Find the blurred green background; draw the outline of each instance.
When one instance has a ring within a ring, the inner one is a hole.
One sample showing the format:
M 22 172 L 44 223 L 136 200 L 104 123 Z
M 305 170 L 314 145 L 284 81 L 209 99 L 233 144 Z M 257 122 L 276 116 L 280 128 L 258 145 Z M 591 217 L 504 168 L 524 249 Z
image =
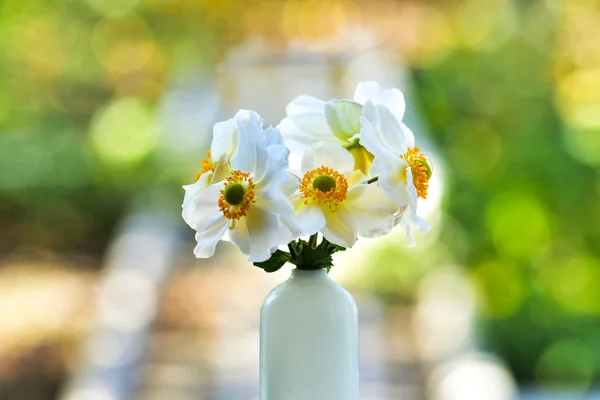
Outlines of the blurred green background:
M 169 149 L 169 128 L 161 119 L 164 97 L 180 76 L 211 76 L 232 48 L 258 37 L 274 51 L 283 51 L 293 40 L 319 40 L 336 34 L 346 25 L 353 24 L 379 38 L 376 45 L 400 56 L 412 79 L 409 106 L 419 110 L 430 142 L 443 162 L 444 188 L 442 211 L 432 217 L 432 236 L 418 236 L 422 247 L 384 246 L 377 249 L 372 266 L 358 281 L 388 304 L 415 304 L 421 279 L 440 265 L 457 264 L 476 290 L 478 302 L 477 330 L 484 347 L 503 358 L 517 381 L 524 385 L 567 386 L 583 392 L 600 379 L 600 45 L 600 2 L 592 0 L 336 1 L 297 0 L 223 1 L 145 0 L 1 0 L 0 5 L 0 258 L 1 325 L 20 319 L 12 304 L 23 305 L 15 289 L 31 283 L 32 294 L 44 285 L 42 277 L 65 270 L 85 281 L 101 268 L 104 253 L 119 222 L 133 207 L 156 202 L 177 212 L 183 195 L 179 185 L 191 182 L 204 151 L 180 156 Z M 38 345 L 40 327 L 25 325 L 0 334 L 0 353 L 8 356 L 0 368 L 17 377 L 19 354 Z M 57 340 L 77 343 L 86 328 L 61 329 Z M 210 129 L 198 123 L 197 131 L 205 150 Z M 324 40 L 319 53 L 336 53 L 335 45 Z M 228 97 L 228 81 L 221 79 L 217 91 Z

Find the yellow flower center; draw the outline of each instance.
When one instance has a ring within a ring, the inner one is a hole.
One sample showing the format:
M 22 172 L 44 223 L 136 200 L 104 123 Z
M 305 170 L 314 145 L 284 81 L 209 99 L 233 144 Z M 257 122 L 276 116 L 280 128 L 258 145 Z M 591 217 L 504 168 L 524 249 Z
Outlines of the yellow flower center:
M 406 153 L 400 156 L 403 160 L 407 162 L 411 169 L 414 187 L 416 188 L 418 197 L 426 199 L 429 186 L 429 180 L 432 174 L 432 170 L 430 165 L 426 156 L 420 153 L 420 150 L 417 146 L 409 149 Z
M 348 183 L 345 177 L 337 171 L 327 167 L 323 166 L 305 173 L 301 181 L 300 188 L 304 200 L 304 204 L 308 204 L 311 199 L 319 204 L 326 204 L 334 212 L 333 208 L 345 200 L 348 189 Z
M 206 154 L 206 158 L 202 160 L 201 161 L 202 168 L 200 172 L 196 174 L 196 181 L 198 181 L 203 174 L 207 172 L 212 171 L 216 168 L 216 164 L 212 162 L 211 157 L 211 152 L 209 149 Z
M 236 169 L 226 180 L 224 187 L 221 191 L 221 195 L 218 201 L 219 208 L 225 217 L 231 220 L 236 220 L 244 216 L 252 203 L 255 202 L 255 195 L 253 179 L 249 177 L 249 173 L 244 173 Z

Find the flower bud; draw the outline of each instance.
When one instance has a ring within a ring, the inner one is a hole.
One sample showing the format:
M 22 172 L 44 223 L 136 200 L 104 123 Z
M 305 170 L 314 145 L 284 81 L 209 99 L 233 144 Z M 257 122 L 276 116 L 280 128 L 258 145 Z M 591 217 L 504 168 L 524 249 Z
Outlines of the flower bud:
M 362 107 L 360 104 L 347 100 L 331 100 L 326 103 L 325 108 L 325 116 L 328 124 L 335 136 L 342 140 L 348 140 L 360 132 L 361 127 L 360 120 L 362 113 Z

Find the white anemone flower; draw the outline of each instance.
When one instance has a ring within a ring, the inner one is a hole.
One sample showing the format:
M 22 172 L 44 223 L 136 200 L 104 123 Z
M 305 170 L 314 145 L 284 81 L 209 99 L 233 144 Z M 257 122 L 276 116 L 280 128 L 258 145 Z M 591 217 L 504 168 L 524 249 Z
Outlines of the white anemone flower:
M 320 231 L 329 242 L 345 247 L 352 247 L 359 235 L 365 237 L 376 237 L 389 233 L 394 225 L 394 213 L 398 208 L 377 185 L 365 183 L 368 178 L 359 171 L 354 170 L 354 160 L 351 154 L 339 145 L 327 143 L 318 143 L 305 153 L 302 162 L 302 177 L 300 187 L 290 198 L 295 210 L 298 223 L 301 227 L 304 235 L 312 235 Z
M 287 184 L 288 151 L 278 130 L 272 127 L 262 130 L 262 120 L 258 114 L 246 111 L 237 114 L 233 121 L 237 135 L 237 145 L 228 162 L 222 160 L 224 173 L 222 179 L 217 176 L 218 168 L 204 172 L 195 184 L 184 186 L 185 192 L 182 215 L 187 224 L 195 230 L 197 245 L 193 251 L 198 258 L 212 257 L 218 241 L 225 238 L 235 244 L 244 254 L 248 255 L 251 262 L 266 261 L 279 246 L 285 245 L 299 236 L 300 232 L 294 221 L 294 209 L 282 190 Z M 231 141 L 224 142 L 223 148 L 228 149 Z
M 410 246 L 415 246 L 411 228 L 416 228 L 422 233 L 427 233 L 430 228 L 429 224 L 422 218 L 417 215 L 417 206 L 418 198 L 426 199 L 432 170 L 429 159 L 421 153 L 419 148 L 414 146 L 414 137 L 411 131 L 399 123 L 396 115 L 382 102 L 375 103 L 368 99 L 363 108 L 363 115 L 360 120 L 363 127 L 361 131 L 360 142 L 374 157 L 371 173 L 378 177 L 378 184 L 385 192 L 400 208 L 401 212 L 396 223 L 402 226 L 410 240 Z M 374 96 L 375 102 L 379 98 Z
M 286 108 L 287 117 L 282 120 L 278 126 L 289 147 L 293 153 L 302 153 L 318 142 L 324 142 L 341 145 L 353 154 L 355 161 L 354 168 L 368 174 L 374 156 L 364 148 L 359 141 L 361 128 L 360 119 L 363 114 L 363 106 L 368 101 L 385 107 L 395 116 L 402 131 L 412 135 L 409 130 L 402 122 L 405 109 L 405 100 L 403 95 L 398 89 L 382 90 L 376 82 L 366 81 L 358 84 L 354 94 L 353 100 L 345 99 L 336 99 L 325 101 L 309 96 L 298 96 L 289 103 Z

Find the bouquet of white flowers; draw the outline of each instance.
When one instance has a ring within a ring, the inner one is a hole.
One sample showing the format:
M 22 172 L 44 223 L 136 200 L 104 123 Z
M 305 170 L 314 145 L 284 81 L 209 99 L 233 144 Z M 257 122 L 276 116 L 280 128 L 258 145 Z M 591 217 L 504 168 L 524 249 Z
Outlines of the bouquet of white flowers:
M 194 184 L 185 186 L 182 217 L 196 232 L 195 255 L 200 258 L 212 257 L 219 239 L 230 241 L 249 257 L 249 261 L 268 272 L 276 271 L 288 261 L 300 269 L 311 270 L 331 267 L 333 253 L 353 246 L 359 236 L 371 238 L 389 234 L 397 224 L 404 228 L 413 246 L 412 227 L 426 234 L 429 224 L 417 214 L 418 198 L 426 198 L 432 171 L 431 161 L 415 145 L 414 135 L 402 121 L 405 109 L 404 95 L 398 89 L 382 89 L 376 82 L 363 82 L 358 85 L 353 100 L 321 100 L 307 96 L 299 96 L 286 107 L 287 117 L 276 127 L 263 128 L 261 117 L 253 111 L 240 110 L 233 119 L 215 124 L 210 149 Z M 301 162 L 301 171 L 290 171 L 288 161 L 290 150 Z

